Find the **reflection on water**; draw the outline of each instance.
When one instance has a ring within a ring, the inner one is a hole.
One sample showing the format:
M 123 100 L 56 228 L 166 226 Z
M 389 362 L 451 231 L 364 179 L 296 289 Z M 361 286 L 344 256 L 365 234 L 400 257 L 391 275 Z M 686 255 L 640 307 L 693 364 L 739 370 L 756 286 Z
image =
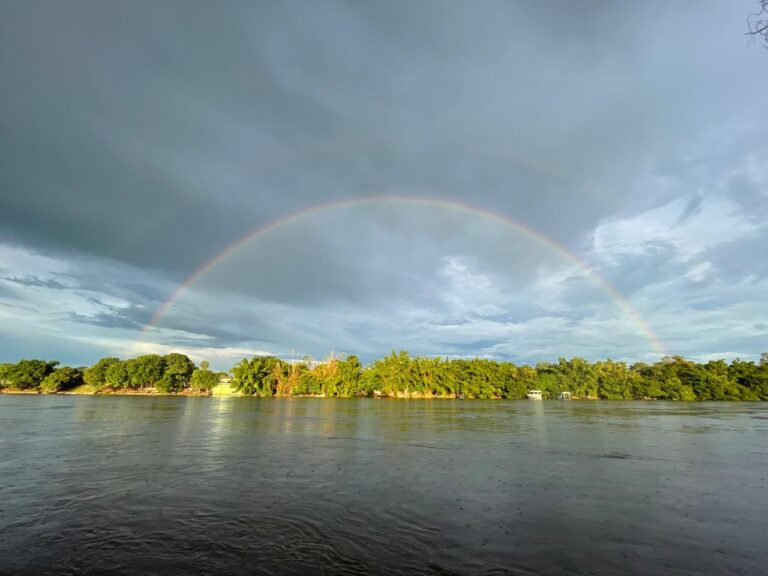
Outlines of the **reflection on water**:
M 210 398 L 208 405 L 208 424 L 202 447 L 204 451 L 217 453 L 221 451 L 222 445 L 226 438 L 228 427 L 232 420 L 230 416 L 232 412 L 234 404 L 237 400 L 232 398 L 218 396 Z
M 200 574 L 400 573 L 405 574 L 660 574 L 723 573 L 764 574 L 768 559 L 768 448 L 768 409 L 762 404 L 739 403 L 427 401 L 144 397 L 0 396 L 0 574 Z

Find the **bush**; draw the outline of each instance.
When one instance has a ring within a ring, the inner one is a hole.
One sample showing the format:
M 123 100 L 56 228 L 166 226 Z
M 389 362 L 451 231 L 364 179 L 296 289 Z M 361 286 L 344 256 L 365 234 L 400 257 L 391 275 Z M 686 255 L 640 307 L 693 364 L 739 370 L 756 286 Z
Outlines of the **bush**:
M 47 376 L 45 378 L 40 385 L 40 391 L 44 393 L 55 393 L 73 388 L 83 383 L 83 374 L 81 370 L 75 368 L 65 367 L 56 370 Z

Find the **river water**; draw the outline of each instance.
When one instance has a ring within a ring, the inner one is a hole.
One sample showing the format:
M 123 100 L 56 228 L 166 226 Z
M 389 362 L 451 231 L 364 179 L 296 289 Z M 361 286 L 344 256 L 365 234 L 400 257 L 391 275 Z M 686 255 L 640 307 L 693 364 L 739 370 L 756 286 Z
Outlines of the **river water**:
M 85 574 L 759 574 L 768 574 L 768 403 L 719 403 L 284 399 L 147 397 L 27 396 L 1 395 L 0 400 L 0 575 Z

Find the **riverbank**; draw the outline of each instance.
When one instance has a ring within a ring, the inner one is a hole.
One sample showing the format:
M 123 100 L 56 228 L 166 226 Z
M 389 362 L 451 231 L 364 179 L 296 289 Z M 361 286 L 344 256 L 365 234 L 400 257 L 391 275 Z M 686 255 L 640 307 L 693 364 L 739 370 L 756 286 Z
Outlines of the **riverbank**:
M 111 357 L 101 359 L 90 367 L 60 367 L 58 362 L 35 359 L 0 365 L 0 388 L 13 391 L 76 394 L 257 396 L 300 397 L 357 397 L 364 396 L 424 399 L 451 398 L 455 397 L 522 399 L 532 390 L 540 391 L 546 399 L 563 395 L 581 399 L 731 400 L 768 400 L 768 354 L 760 362 L 733 360 L 730 364 L 721 360 L 698 363 L 679 357 L 666 357 L 653 364 L 638 362 L 632 365 L 611 360 L 589 362 L 580 358 L 560 359 L 555 363 L 541 362 L 533 366 L 486 359 L 453 359 L 412 357 L 405 351 L 388 355 L 364 366 L 356 356 L 330 357 L 322 362 L 288 362 L 272 356 L 256 356 L 241 361 L 227 371 L 215 372 L 203 361 L 198 367 L 184 354 L 170 353 L 163 356 L 150 354 L 124 360 Z
M 48 393 L 43 392 L 36 390 L 0 389 L 0 394 L 17 395 L 71 395 L 100 396 L 211 396 L 211 391 L 200 391 L 184 390 L 177 392 L 163 392 L 152 388 L 132 390 L 128 389 L 124 390 L 98 390 L 88 385 L 84 385 L 70 390 Z
M 225 397 L 276 398 L 321 398 L 344 399 L 361 398 L 403 400 L 514 400 L 522 400 L 526 398 L 506 398 L 499 396 L 493 396 L 482 398 L 470 396 L 457 397 L 449 394 L 441 395 L 425 393 L 402 391 L 389 395 L 376 391 L 372 394 L 366 395 L 359 394 L 352 396 L 329 396 L 322 394 L 300 394 L 288 396 L 269 396 L 249 395 L 229 390 L 221 391 L 221 385 L 209 391 L 193 391 L 188 389 L 176 392 L 166 392 L 151 388 L 133 390 L 129 389 L 121 390 L 99 390 L 87 385 L 83 385 L 70 390 L 48 393 L 35 390 L 0 389 L 0 394 L 13 395 L 106 396 L 174 396 L 197 397 Z M 574 397 L 566 401 L 595 401 L 607 399 L 591 397 Z M 634 399 L 621 399 L 635 401 L 649 401 L 657 399 L 647 397 Z M 546 398 L 542 400 L 562 400 L 557 398 Z
M 209 391 L 200 391 L 184 390 L 176 392 L 164 392 L 153 388 L 116 390 L 99 390 L 87 385 L 83 385 L 70 390 L 48 393 L 35 390 L 0 389 L 0 394 L 17 395 L 50 395 L 115 396 L 180 396 L 203 397 L 211 396 L 222 397 L 280 398 L 328 398 L 343 399 L 358 398 L 416 400 L 470 400 L 479 399 L 468 395 L 457 399 L 456 395 L 447 394 L 441 395 L 435 394 L 404 391 L 400 391 L 393 394 L 384 394 L 378 391 L 368 395 L 359 394 L 352 396 L 330 396 L 322 394 L 299 394 L 287 396 L 264 396 L 243 394 L 232 390 L 221 390 L 220 385 Z M 492 400 L 503 400 L 499 395 L 482 399 Z M 574 398 L 574 400 L 598 400 L 598 398 Z

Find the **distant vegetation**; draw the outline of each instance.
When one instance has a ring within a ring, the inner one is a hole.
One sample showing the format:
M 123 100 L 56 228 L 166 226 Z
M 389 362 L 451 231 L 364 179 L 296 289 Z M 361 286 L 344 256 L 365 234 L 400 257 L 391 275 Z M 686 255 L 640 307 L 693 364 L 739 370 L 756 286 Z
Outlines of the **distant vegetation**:
M 609 360 L 592 363 L 579 358 L 529 366 L 483 359 L 453 359 L 411 357 L 407 352 L 393 353 L 365 367 L 353 356 L 328 359 L 324 362 L 286 362 L 275 357 L 259 356 L 242 360 L 230 370 L 232 389 L 240 394 L 262 396 L 293 396 L 312 395 L 330 397 L 373 396 L 412 397 L 524 398 L 529 389 L 541 389 L 544 397 L 555 398 L 562 391 L 570 391 L 575 397 L 610 399 L 717 400 L 768 400 L 768 354 L 763 354 L 760 362 L 734 360 L 729 364 L 722 360 L 696 363 L 677 356 L 665 358 L 654 364 L 637 363 L 632 365 Z M 0 364 L 0 389 L 53 393 L 86 387 L 89 392 L 111 392 L 146 391 L 165 393 L 209 393 L 227 374 L 211 371 L 206 361 L 198 367 L 185 355 L 174 353 L 166 355 L 145 355 L 133 359 L 103 358 L 92 366 L 79 368 L 59 367 L 56 361 L 22 360 L 15 364 Z
M 92 366 L 75 368 L 58 367 L 58 361 L 22 360 L 15 364 L 0 364 L 0 389 L 52 393 L 68 391 L 86 384 L 92 392 L 117 392 L 149 390 L 164 393 L 175 393 L 185 391 L 206 392 L 215 386 L 224 375 L 210 370 L 207 362 L 202 362 L 199 368 L 184 354 L 172 353 L 164 356 L 148 355 L 126 360 L 110 357 L 101 359 Z

